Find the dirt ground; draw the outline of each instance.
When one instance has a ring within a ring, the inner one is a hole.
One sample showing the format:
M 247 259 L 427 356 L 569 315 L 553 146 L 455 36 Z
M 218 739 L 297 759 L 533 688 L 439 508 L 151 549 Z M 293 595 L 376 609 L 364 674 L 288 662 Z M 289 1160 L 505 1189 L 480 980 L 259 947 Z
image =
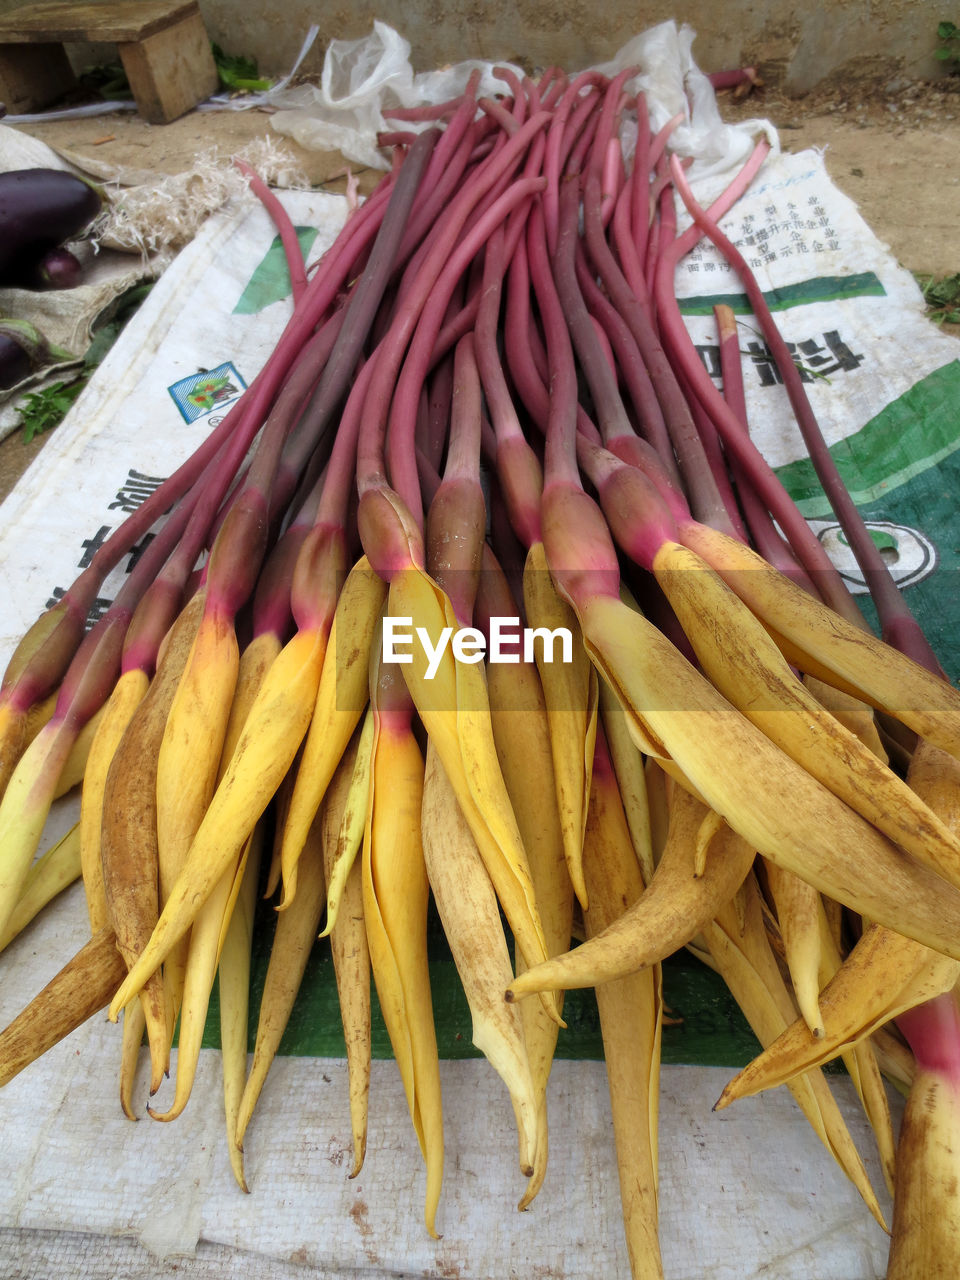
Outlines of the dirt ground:
M 722 114 L 728 119 L 767 118 L 778 127 L 782 149 L 793 152 L 812 147 L 824 149 L 827 168 L 834 183 L 857 203 L 865 220 L 908 270 L 942 276 L 960 272 L 960 218 L 957 213 L 960 178 L 955 162 L 960 135 L 960 76 L 933 82 L 901 80 L 860 84 L 847 90 L 833 86 L 799 99 L 763 89 L 737 104 L 726 94 L 719 97 Z
M 824 149 L 828 171 L 838 187 L 855 200 L 868 224 L 909 270 L 941 276 L 960 272 L 960 173 L 955 162 L 960 142 L 960 76 L 932 83 L 904 80 L 827 89 L 796 100 L 769 89 L 760 89 L 738 103 L 727 93 L 719 95 L 721 111 L 726 119 L 768 118 L 778 128 L 783 149 L 794 152 L 812 147 Z M 151 173 L 177 174 L 213 145 L 227 155 L 252 138 L 272 134 L 268 112 L 257 111 L 192 113 L 166 126 L 149 126 L 133 112 L 73 121 L 21 126 L 105 178 L 117 167 Z M 346 165 L 337 153 L 311 153 L 285 139 L 311 183 L 343 190 Z M 25 446 L 16 434 L 0 445 L 0 494 L 2 498 L 43 445 L 43 438 Z M 359 175 L 361 190 L 369 189 L 380 175 L 370 170 Z

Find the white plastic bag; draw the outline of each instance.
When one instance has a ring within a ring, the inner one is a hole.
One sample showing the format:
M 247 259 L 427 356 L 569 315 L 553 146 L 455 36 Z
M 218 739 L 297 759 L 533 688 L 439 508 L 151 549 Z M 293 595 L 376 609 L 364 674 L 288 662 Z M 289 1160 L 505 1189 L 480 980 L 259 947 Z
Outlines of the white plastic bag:
M 272 119 L 272 127 L 311 150 L 340 150 L 347 158 L 375 168 L 389 168 L 388 158 L 377 148 L 376 133 L 389 125 L 382 112 L 396 106 L 424 106 L 448 101 L 461 93 L 474 69 L 481 73 L 477 97 L 504 94 L 505 82 L 495 71 L 503 65 L 522 77 L 521 68 L 476 59 L 414 75 L 410 61 L 410 43 L 384 22 L 375 21 L 372 34 L 354 41 L 333 40 L 327 48 L 320 86 L 304 85 L 271 94 L 271 104 L 281 108 Z M 672 135 L 671 148 L 694 159 L 692 179 L 735 170 L 745 162 L 758 132 L 765 132 L 777 152 L 777 133 L 767 121 L 751 121 L 730 125 L 721 119 L 711 85 L 692 59 L 693 30 L 669 20 L 629 40 L 599 71 L 609 76 L 635 65 L 641 74 L 630 85 L 645 91 L 653 129 L 658 129 L 679 112 L 686 117 Z M 628 132 L 623 140 L 626 156 L 632 155 L 636 132 Z M 405 123 L 403 129 L 419 127 Z
M 522 70 L 512 65 L 473 60 L 415 75 L 410 62 L 410 43 L 384 22 L 375 21 L 372 34 L 354 41 L 332 40 L 326 51 L 320 86 L 302 85 L 271 96 L 271 104 L 282 108 L 272 119 L 272 127 L 311 150 L 339 150 L 347 158 L 375 168 L 389 168 L 389 160 L 377 146 L 376 133 L 391 126 L 382 113 L 392 107 L 429 105 L 447 101 L 462 92 L 473 70 L 481 71 L 478 97 L 504 93 L 504 81 L 493 73 L 496 66 L 505 65 L 522 77 Z M 405 129 L 419 126 L 404 124 Z
M 272 120 L 273 128 L 311 150 L 340 150 L 346 157 L 372 167 L 387 168 L 386 160 L 377 146 L 376 135 L 384 126 L 383 109 L 390 106 L 411 105 L 416 101 L 409 42 L 386 24 L 375 20 L 372 35 L 353 41 L 333 40 L 327 48 L 320 86 L 301 85 L 274 96 L 273 103 L 283 109 Z

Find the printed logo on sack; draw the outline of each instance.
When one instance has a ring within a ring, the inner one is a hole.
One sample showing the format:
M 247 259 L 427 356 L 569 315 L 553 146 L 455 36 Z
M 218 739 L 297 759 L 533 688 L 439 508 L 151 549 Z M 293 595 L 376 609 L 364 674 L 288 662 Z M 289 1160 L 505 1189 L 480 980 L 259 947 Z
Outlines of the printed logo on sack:
M 918 529 L 885 521 L 867 522 L 867 527 L 898 586 L 904 588 L 924 579 L 936 569 L 938 561 L 937 550 L 933 543 Z M 868 594 L 865 581 L 843 531 L 836 522 L 809 521 L 831 560 L 847 583 L 852 594 Z
M 232 363 L 226 362 L 213 369 L 199 371 L 169 386 L 168 390 L 183 418 L 189 424 L 200 418 L 221 410 L 237 399 L 245 388 L 246 384 Z M 210 418 L 210 425 L 215 426 L 220 419 Z

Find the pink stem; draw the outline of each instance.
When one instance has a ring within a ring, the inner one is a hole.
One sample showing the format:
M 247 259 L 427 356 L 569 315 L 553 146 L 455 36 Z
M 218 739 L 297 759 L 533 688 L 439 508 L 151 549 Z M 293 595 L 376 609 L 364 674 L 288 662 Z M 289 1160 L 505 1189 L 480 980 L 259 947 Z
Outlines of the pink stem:
M 286 258 L 295 306 L 301 300 L 307 287 L 307 281 L 303 254 L 296 231 L 284 206 L 259 175 L 242 159 L 234 156 L 233 163 L 249 180 L 250 187 L 271 217 L 278 231 Z

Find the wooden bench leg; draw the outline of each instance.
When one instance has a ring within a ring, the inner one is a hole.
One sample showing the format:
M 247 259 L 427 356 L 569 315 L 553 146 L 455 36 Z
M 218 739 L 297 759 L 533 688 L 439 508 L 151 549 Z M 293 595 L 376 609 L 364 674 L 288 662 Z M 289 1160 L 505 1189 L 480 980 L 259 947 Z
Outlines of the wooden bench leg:
M 218 90 L 219 80 L 204 22 L 197 12 L 177 23 L 138 42 L 118 44 L 118 49 L 139 112 L 150 123 L 166 123 L 179 117 Z
M 60 97 L 77 82 L 63 46 L 59 43 L 25 44 L 0 44 L 0 98 L 10 114 L 21 114 L 40 110 Z

